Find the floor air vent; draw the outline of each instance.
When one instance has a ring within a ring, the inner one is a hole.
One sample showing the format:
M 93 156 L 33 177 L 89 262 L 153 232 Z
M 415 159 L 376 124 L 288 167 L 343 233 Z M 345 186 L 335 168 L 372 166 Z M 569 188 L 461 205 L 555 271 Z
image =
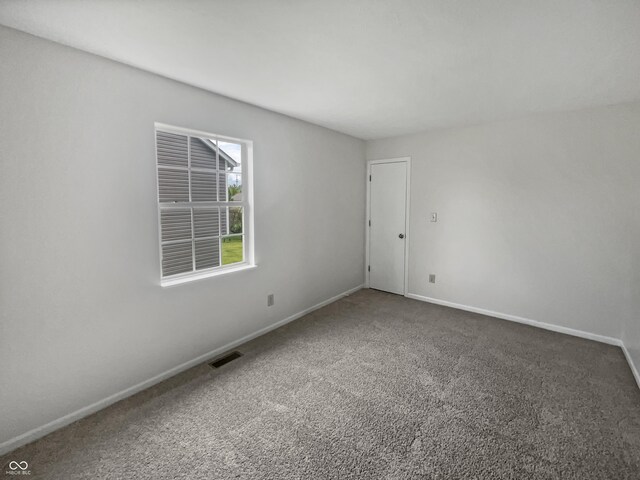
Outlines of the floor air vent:
M 209 364 L 212 368 L 219 368 L 224 365 L 236 359 L 241 357 L 242 355 L 239 351 L 234 351 L 214 361 Z

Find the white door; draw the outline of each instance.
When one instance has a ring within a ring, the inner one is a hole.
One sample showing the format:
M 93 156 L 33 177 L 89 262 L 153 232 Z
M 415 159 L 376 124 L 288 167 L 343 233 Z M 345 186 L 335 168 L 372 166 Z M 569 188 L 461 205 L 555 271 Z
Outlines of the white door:
M 370 167 L 370 197 L 369 256 L 369 287 L 397 294 L 404 294 L 405 281 L 406 205 L 407 173 L 407 165 L 405 161 L 386 163 L 372 163 Z

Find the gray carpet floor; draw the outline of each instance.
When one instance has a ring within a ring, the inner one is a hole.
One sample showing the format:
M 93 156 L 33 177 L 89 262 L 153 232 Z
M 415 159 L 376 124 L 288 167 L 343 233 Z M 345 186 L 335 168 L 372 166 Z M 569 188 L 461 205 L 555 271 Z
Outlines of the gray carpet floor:
M 245 355 L 215 371 L 203 364 L 2 457 L 3 475 L 10 460 L 28 460 L 33 478 L 72 479 L 176 479 L 293 479 L 404 478 L 640 479 L 640 393 L 620 348 L 371 290 L 360 291 L 238 348 Z

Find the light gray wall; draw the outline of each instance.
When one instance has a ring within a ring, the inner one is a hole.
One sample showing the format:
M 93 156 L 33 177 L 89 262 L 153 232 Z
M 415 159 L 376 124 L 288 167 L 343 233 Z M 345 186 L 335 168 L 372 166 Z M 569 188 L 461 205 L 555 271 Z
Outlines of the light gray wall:
M 640 290 L 639 285 L 640 231 L 640 102 L 617 106 L 566 113 L 540 115 L 518 120 L 426 133 L 367 142 L 367 159 L 376 159 L 404 156 L 412 156 L 409 292 L 424 296 L 616 338 L 624 338 L 640 366 Z M 438 223 L 429 223 L 429 212 L 438 212 Z M 428 284 L 428 273 L 437 274 L 437 284 Z
M 348 136 L 215 95 L 141 71 L 0 27 L 0 404 L 0 438 L 2 442 L 129 387 L 363 283 L 364 268 L 364 142 Z M 254 140 L 256 270 L 165 288 L 160 288 L 154 145 L 154 121 Z M 276 306 L 266 309 L 266 294 L 275 293 Z
M 632 272 L 631 295 L 632 300 L 631 313 L 629 317 L 623 326 L 622 339 L 636 369 L 636 379 L 640 385 L 640 254 L 638 251 L 640 248 L 640 205 L 637 201 L 632 207 L 635 214 L 635 222 L 630 225 L 630 241 L 635 242 L 633 246 L 634 252 L 630 260 Z M 636 152 L 636 162 L 640 162 L 640 152 Z M 636 176 L 636 181 L 637 189 L 640 190 L 640 181 Z

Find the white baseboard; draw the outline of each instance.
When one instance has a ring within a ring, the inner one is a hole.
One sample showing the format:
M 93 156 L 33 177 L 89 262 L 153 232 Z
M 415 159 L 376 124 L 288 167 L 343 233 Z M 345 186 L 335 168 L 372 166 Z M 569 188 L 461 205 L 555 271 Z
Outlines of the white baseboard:
M 621 347 L 638 386 L 640 389 L 640 374 L 629 353 L 622 340 L 610 337 L 547 323 L 533 320 L 517 316 L 451 302 L 441 300 L 420 295 L 408 293 L 405 297 L 417 300 L 449 307 L 472 312 L 536 327 L 604 343 Z
M 186 370 L 202 363 L 225 352 L 284 325 L 353 293 L 363 288 L 363 285 L 359 285 L 302 311 L 211 351 L 142 382 L 50 422 L 6 441 L 0 444 L 0 456 L 38 439 L 50 433 L 135 394 Z
M 497 318 L 537 327 L 552 331 L 579 337 L 604 343 L 619 346 L 623 346 L 622 341 L 615 338 L 592 333 L 552 324 L 538 321 L 517 316 L 465 305 L 441 300 L 420 295 L 408 293 L 405 297 L 417 300 L 481 314 Z
M 632 358 L 625 345 L 623 343 L 622 348 L 623 352 L 631 369 L 632 372 L 638 386 L 640 389 L 640 374 L 634 363 Z

